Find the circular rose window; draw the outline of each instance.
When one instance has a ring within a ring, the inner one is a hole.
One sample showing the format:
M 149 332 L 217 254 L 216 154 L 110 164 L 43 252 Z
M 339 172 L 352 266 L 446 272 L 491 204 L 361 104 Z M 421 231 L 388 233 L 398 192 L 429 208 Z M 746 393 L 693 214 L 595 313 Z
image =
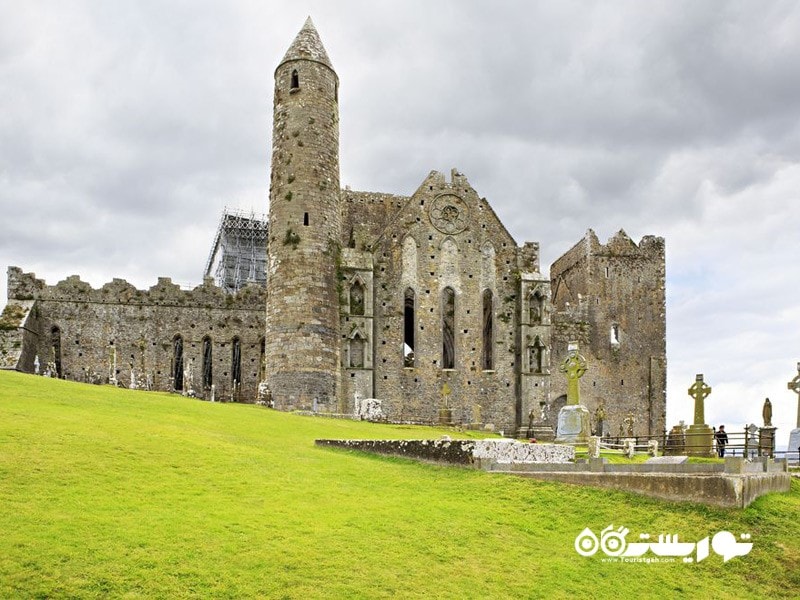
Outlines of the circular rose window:
M 457 196 L 450 194 L 443 194 L 435 198 L 430 208 L 429 215 L 431 223 L 440 231 L 447 234 L 455 234 L 459 233 L 465 229 L 467 225 L 467 206 L 463 199 Z

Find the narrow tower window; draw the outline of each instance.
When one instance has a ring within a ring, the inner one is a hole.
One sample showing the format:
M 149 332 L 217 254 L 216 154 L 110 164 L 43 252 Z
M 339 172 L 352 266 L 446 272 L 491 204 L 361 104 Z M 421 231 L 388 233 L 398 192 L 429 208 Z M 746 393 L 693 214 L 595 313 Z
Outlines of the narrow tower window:
M 618 346 L 620 343 L 620 332 L 619 325 L 615 323 L 611 325 L 610 336 L 610 341 L 612 345 Z
M 304 226 L 308 226 L 309 224 L 309 214 L 310 213 L 306 212 L 304 214 L 304 220 L 303 224 Z
M 213 383 L 213 347 L 211 338 L 207 336 L 203 338 L 203 345 L 202 349 L 203 353 L 202 364 L 202 374 L 203 390 L 209 390 Z
M 359 281 L 353 283 L 350 289 L 350 314 L 360 316 L 364 315 L 365 308 L 364 305 L 364 288 Z
M 231 375 L 232 384 L 235 394 L 241 383 L 241 347 L 239 337 L 234 337 L 232 341 L 232 352 Z
M 452 288 L 448 287 L 443 290 L 442 297 L 442 368 L 447 369 L 455 369 L 455 293 Z
M 483 370 L 491 370 L 494 368 L 493 359 L 493 293 L 489 288 L 483 291 L 483 322 L 482 367 Z
M 173 342 L 173 360 L 172 371 L 173 389 L 177 391 L 182 391 L 184 383 L 184 369 L 183 340 L 180 335 L 175 335 Z
M 413 289 L 407 288 L 404 295 L 404 333 L 403 356 L 403 367 L 415 367 L 415 354 L 414 350 L 415 346 L 415 293 Z
M 298 89 L 299 87 L 299 77 L 298 72 L 296 69 L 292 71 L 291 76 L 291 86 L 290 84 L 291 89 Z

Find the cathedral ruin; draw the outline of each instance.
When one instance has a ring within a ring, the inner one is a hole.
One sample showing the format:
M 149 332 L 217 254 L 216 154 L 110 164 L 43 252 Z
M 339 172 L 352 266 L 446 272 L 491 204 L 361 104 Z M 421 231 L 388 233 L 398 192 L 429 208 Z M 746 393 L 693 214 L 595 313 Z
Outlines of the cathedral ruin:
M 268 223 L 234 215 L 221 223 L 202 285 L 186 292 L 166 278 L 144 292 L 118 278 L 96 290 L 75 275 L 53 286 L 14 266 L 8 269 L 8 304 L 0 320 L 0 368 L 45 373 L 68 379 L 186 393 L 207 399 L 253 402 L 267 389 L 275 409 L 354 415 L 366 399 L 378 399 L 382 418 L 393 422 L 438 423 L 444 413 L 454 425 L 493 426 L 500 431 L 525 433 L 532 423 L 552 424 L 565 399 L 566 381 L 557 370 L 570 341 L 577 341 L 590 366 L 583 380 L 582 401 L 610 432 L 633 414 L 635 435 L 663 434 L 666 405 L 665 288 L 665 240 L 649 235 L 636 244 L 622 230 L 603 245 L 591 229 L 543 275 L 537 242 L 517 244 L 489 203 L 476 192 L 463 174 L 431 172 L 409 196 L 341 189 L 339 174 L 338 76 L 309 18 L 275 70 L 272 161 Z

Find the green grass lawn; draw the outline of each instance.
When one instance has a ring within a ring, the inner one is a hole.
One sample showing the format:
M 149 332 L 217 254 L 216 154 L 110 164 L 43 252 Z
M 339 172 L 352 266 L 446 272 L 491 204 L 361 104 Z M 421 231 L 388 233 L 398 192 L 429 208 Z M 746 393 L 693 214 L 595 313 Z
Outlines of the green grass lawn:
M 564 485 L 313 446 L 314 438 L 439 438 L 441 430 L 296 416 L 249 405 L 212 404 L 168 394 L 126 391 L 0 371 L 0 597 L 160 597 L 373 598 L 377 597 L 558 598 L 767 598 L 800 597 L 800 482 L 794 479 L 791 493 L 764 496 L 744 510 L 717 509 L 695 504 L 668 504 L 623 493 Z M 603 562 L 601 552 L 591 557 L 578 556 L 572 544 L 585 526 L 597 533 L 611 524 L 630 528 L 629 543 L 641 533 L 679 535 L 681 541 L 697 541 L 720 530 L 752 534 L 753 551 L 726 563 L 714 553 L 699 564 Z

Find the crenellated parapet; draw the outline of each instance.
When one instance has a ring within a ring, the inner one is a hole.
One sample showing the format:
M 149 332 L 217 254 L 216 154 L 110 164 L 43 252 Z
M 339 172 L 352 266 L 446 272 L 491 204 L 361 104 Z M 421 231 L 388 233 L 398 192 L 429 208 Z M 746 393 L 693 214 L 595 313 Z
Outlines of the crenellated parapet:
M 202 308 L 219 308 L 245 310 L 262 310 L 265 300 L 265 291 L 263 287 L 255 284 L 246 286 L 234 295 L 227 294 L 208 277 L 203 283 L 190 290 L 182 289 L 168 277 L 159 278 L 156 284 L 146 290 L 140 290 L 126 280 L 117 278 L 96 289 L 76 275 L 70 276 L 54 285 L 48 285 L 41 279 L 37 279 L 34 273 L 23 273 L 21 269 L 12 266 L 8 268 L 8 300 L 35 300 L 75 303 L 116 304 L 150 306 Z
M 19 267 L 13 266 L 9 266 L 7 270 L 7 298 L 10 300 L 29 300 L 37 298 L 46 285 L 44 281 L 36 278 L 34 273 L 24 273 Z

